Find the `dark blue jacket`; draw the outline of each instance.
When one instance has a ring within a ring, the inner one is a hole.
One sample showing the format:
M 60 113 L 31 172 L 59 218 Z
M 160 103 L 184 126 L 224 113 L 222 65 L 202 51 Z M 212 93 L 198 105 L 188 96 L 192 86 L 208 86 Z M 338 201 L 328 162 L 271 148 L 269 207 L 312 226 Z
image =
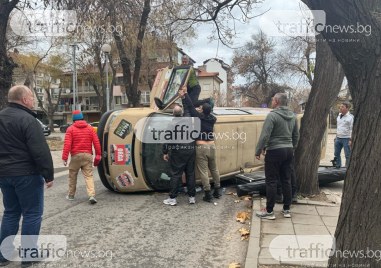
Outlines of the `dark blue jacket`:
M 0 111 L 0 177 L 24 176 L 31 175 L 42 175 L 46 182 L 54 180 L 54 173 L 53 162 L 51 154 L 40 124 L 36 119 L 36 114 L 24 106 L 14 103 L 10 103 L 8 107 Z

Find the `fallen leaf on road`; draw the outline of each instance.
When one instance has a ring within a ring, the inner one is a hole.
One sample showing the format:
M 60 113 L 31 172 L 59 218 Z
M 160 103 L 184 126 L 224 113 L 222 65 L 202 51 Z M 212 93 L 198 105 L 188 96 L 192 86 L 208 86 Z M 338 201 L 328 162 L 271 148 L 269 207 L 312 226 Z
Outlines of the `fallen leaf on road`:
M 241 201 L 239 200 L 234 200 L 234 203 L 239 203 Z
M 240 228 L 239 231 L 241 235 L 241 240 L 247 240 L 249 238 L 250 232 L 250 231 L 245 228 Z
M 241 267 L 240 263 L 233 263 L 229 264 L 229 267 L 227 268 L 241 268 Z
M 243 224 L 243 222 L 244 224 L 246 220 L 249 219 L 249 213 L 247 212 L 238 212 L 236 217 L 236 221 L 237 221 Z
M 252 200 L 252 197 L 248 196 L 244 196 L 242 199 L 245 201 L 249 201 Z

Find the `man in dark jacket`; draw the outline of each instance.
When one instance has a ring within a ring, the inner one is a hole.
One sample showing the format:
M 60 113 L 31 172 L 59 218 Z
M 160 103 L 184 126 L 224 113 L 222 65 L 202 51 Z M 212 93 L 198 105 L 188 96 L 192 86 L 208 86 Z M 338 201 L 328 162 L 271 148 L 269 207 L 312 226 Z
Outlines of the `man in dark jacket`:
M 205 194 L 203 200 L 207 202 L 212 202 L 214 196 L 216 198 L 221 198 L 220 176 L 216 161 L 216 147 L 214 141 L 214 126 L 217 120 L 215 116 L 211 114 L 212 108 L 210 104 L 206 103 L 203 104 L 200 112 L 195 109 L 191 99 L 183 87 L 178 93 L 189 110 L 191 116 L 199 119 L 201 126 L 200 134 L 196 140 L 196 169 L 201 179 L 201 180 Z M 214 187 L 213 198 L 211 192 L 211 187 L 208 174 L 209 170 L 211 174 L 214 182 Z
M 196 190 L 195 192 L 195 174 L 194 170 L 195 156 L 195 150 L 194 141 L 177 143 L 175 139 L 168 143 L 163 145 L 163 158 L 165 161 L 169 161 L 171 170 L 170 189 L 169 197 L 163 201 L 164 204 L 173 206 L 177 204 L 176 196 L 177 197 L 180 184 L 183 172 L 185 173 L 187 186 L 187 191 L 189 198 L 189 204 L 195 204 L 196 200 L 195 199 Z M 173 113 L 175 117 L 169 129 L 173 130 L 176 129 L 176 125 L 179 126 L 185 125 L 184 126 L 190 125 L 191 120 L 188 118 L 181 118 L 183 114 L 183 109 L 179 106 L 175 106 Z
M 16 235 L 19 228 L 19 222 L 22 214 L 23 218 L 21 233 L 24 242 L 28 243 L 27 246 L 37 247 L 37 240 L 29 241 L 23 237 L 39 235 L 42 220 L 44 196 L 44 182 L 49 189 L 53 184 L 54 176 L 53 163 L 50 150 L 44 136 L 40 123 L 36 120 L 36 114 L 30 110 L 34 108 L 34 96 L 32 91 L 28 87 L 21 85 L 12 87 L 9 91 L 8 96 L 9 106 L 0 112 L 0 186 L 3 196 L 4 212 L 1 224 L 0 244 L 9 236 Z M 8 259 L 12 256 L 13 246 L 9 242 L 2 245 L 11 250 L 2 250 L 0 256 L 0 262 L 6 263 Z M 34 260 L 27 257 L 23 262 Z
M 275 216 L 273 210 L 277 192 L 277 184 L 279 179 L 282 185 L 284 204 L 282 214 L 287 218 L 291 217 L 290 209 L 291 199 L 291 178 L 293 158 L 294 158 L 293 151 L 297 144 L 299 136 L 296 118 L 293 112 L 287 108 L 287 95 L 284 93 L 277 93 L 272 99 L 272 107 L 274 110 L 269 113 L 266 118 L 263 127 L 256 149 L 256 158 L 260 161 L 260 156 L 266 148 L 265 163 L 266 189 L 266 195 L 267 201 L 265 210 L 257 212 L 256 215 L 261 218 L 274 220 Z

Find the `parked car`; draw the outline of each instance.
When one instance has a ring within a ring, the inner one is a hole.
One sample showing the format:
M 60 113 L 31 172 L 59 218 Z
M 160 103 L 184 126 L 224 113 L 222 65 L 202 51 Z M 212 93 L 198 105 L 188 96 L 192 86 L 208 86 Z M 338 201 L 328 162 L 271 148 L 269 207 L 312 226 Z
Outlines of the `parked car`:
M 97 129 L 98 129 L 99 122 L 93 122 L 89 124 L 93 127 L 93 128 L 96 133 L 97 133 Z
M 71 123 L 63 125 L 60 126 L 60 132 L 62 133 L 66 133 L 67 128 L 73 124 Z
M 51 133 L 51 131 L 49 127 L 41 122 L 38 118 L 37 120 L 40 124 L 43 130 L 43 132 L 45 136 L 49 136 Z

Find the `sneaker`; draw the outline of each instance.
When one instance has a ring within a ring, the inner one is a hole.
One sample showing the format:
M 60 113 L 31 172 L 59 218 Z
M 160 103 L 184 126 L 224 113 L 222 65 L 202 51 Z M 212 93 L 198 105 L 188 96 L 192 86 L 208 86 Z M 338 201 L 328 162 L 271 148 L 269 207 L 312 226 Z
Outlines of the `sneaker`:
M 74 195 L 67 195 L 66 198 L 67 200 L 72 201 L 74 200 Z
M 155 97 L 154 100 L 157 107 L 161 110 L 165 108 L 165 105 L 164 104 L 159 98 Z
M 298 198 L 296 194 L 295 196 L 292 197 L 292 203 L 297 203 L 298 202 Z
M 281 212 L 285 218 L 291 218 L 291 211 L 289 210 L 282 210 L 282 212 Z
M 189 204 L 195 204 L 196 202 L 195 197 L 189 197 Z
M 91 196 L 89 199 L 90 204 L 96 204 L 97 202 L 98 201 L 94 198 L 96 197 Z
M 275 220 L 276 216 L 275 218 L 274 212 L 272 212 L 270 213 L 265 210 L 260 210 L 262 211 L 257 211 L 256 214 L 256 216 L 260 217 L 259 218 L 271 220 Z
M 169 199 L 165 199 L 163 202 L 164 204 L 173 206 L 177 205 L 177 201 L 176 198 L 167 198 Z

